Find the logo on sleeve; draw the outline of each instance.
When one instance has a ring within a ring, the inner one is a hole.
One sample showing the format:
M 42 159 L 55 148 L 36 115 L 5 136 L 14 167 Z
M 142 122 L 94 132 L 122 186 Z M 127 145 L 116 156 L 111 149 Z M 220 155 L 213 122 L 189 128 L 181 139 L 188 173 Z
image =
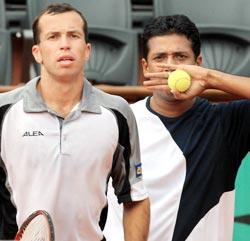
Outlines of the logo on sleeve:
M 137 178 L 142 176 L 142 170 L 141 163 L 139 163 L 135 165 L 136 171 L 136 176 Z

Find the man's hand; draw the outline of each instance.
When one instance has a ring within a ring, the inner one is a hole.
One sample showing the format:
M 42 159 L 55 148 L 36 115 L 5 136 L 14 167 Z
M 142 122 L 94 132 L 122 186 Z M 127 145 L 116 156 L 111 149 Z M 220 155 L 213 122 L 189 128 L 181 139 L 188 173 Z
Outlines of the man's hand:
M 124 233 L 125 241 L 146 241 L 148 237 L 149 228 L 150 216 L 150 209 L 149 200 L 148 198 L 142 201 L 141 201 L 126 203 L 124 203 L 124 213 L 123 217 L 124 229 Z
M 187 99 L 192 98 L 201 94 L 208 86 L 205 80 L 207 75 L 207 71 L 203 68 L 196 65 L 170 65 L 160 64 L 158 67 L 164 70 L 160 72 L 150 73 L 145 73 L 144 76 L 146 80 L 143 83 L 147 88 L 153 91 L 156 90 L 164 91 L 167 93 L 172 93 L 176 99 Z M 191 77 L 191 85 L 189 89 L 185 92 L 182 93 L 175 90 L 171 90 L 168 85 L 168 77 L 170 72 L 168 71 L 170 68 L 172 72 L 176 69 L 181 69 L 186 71 Z

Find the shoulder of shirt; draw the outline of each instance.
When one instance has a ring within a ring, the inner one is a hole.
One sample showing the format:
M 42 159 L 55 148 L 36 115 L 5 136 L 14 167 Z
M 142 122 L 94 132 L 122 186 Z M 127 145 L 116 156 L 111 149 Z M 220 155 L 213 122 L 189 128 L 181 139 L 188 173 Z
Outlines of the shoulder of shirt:
M 145 97 L 145 98 L 135 102 L 129 105 L 132 107 L 135 107 L 143 105 L 146 105 L 147 99 L 150 97 Z
M 21 86 L 23 87 L 19 87 L 13 90 L 6 92 L 0 94 L 0 107 L 10 104 L 16 103 L 18 101 L 22 98 L 23 91 L 25 87 L 26 86 Z
M 125 99 L 120 96 L 110 94 L 103 91 L 93 86 L 93 90 L 95 94 L 96 100 L 100 106 L 118 111 L 126 116 L 130 115 L 130 114 L 132 111 L 128 103 Z

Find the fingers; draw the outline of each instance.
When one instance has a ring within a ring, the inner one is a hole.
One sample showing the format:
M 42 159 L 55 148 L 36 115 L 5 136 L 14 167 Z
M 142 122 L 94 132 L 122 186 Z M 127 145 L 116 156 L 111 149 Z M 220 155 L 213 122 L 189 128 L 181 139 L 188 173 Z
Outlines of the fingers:
M 190 99 L 195 97 L 196 96 L 200 95 L 206 88 L 206 81 L 201 78 L 201 76 L 205 74 L 203 74 L 203 70 L 204 69 L 199 66 L 195 65 L 184 65 L 162 64 L 158 64 L 158 68 L 159 66 L 164 71 L 144 73 L 145 80 L 142 84 L 148 89 L 152 91 L 162 91 L 169 95 L 173 94 L 172 95 L 175 99 L 180 100 Z M 181 69 L 186 71 L 191 75 L 192 81 L 190 88 L 185 92 L 180 92 L 175 90 L 171 90 L 168 85 L 168 78 L 170 73 L 176 69 Z
M 161 72 L 155 72 L 145 73 L 144 76 L 146 79 L 156 78 L 160 78 L 167 79 L 169 75 L 169 72 L 167 71 L 163 71 Z
M 169 73 L 167 72 L 156 72 L 152 73 L 145 73 L 144 77 L 145 77 L 146 80 L 143 83 L 143 85 L 147 87 L 160 85 L 167 85 L 168 81 L 168 79 Z
M 171 90 L 172 95 L 173 93 L 174 98 L 178 100 L 182 100 L 190 98 L 193 98 L 193 96 L 191 96 L 188 94 L 184 92 L 181 92 L 183 93 L 173 90 Z
M 166 91 L 169 92 L 170 91 L 170 87 L 169 89 L 168 85 L 154 85 L 150 86 L 146 86 L 148 87 L 146 88 L 152 91 L 156 91 L 154 90 L 160 91 L 158 90 L 162 91 Z
M 177 65 L 173 64 L 167 64 L 161 63 L 156 65 L 158 66 L 156 67 L 161 68 L 165 70 L 169 70 L 167 71 L 170 72 L 177 70 L 177 69 L 186 71 L 187 72 L 191 75 L 192 75 L 192 73 L 197 66 L 196 65 L 180 64 Z
M 167 84 L 165 80 L 165 83 L 163 83 L 160 81 L 154 80 L 150 80 L 152 81 L 144 81 L 143 84 L 146 88 L 152 91 L 158 90 L 161 91 L 165 91 L 169 92 L 170 90 L 169 86 Z
M 163 69 L 168 72 L 171 72 L 177 69 L 179 69 L 182 67 L 180 66 L 182 65 L 178 64 L 179 65 L 169 64 L 160 63 L 156 65 L 157 67 Z
M 152 79 L 144 81 L 143 80 L 143 85 L 149 87 L 147 86 L 160 85 L 167 85 L 167 79 Z

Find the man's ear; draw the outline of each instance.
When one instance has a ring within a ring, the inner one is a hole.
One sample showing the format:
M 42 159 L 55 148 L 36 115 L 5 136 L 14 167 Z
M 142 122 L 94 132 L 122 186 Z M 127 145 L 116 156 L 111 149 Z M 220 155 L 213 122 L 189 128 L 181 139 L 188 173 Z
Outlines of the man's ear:
M 42 64 L 43 60 L 42 62 L 42 57 L 40 51 L 40 49 L 38 45 L 33 45 L 32 48 L 32 54 L 35 59 L 37 63 Z
M 85 52 L 85 61 L 88 61 L 91 55 L 91 50 L 92 48 L 90 43 L 87 43 L 86 46 L 87 50 Z
M 144 58 L 142 58 L 141 61 L 143 72 L 143 74 L 148 73 L 148 64 L 146 59 Z
M 197 57 L 196 62 L 196 64 L 199 66 L 203 65 L 202 64 L 202 55 L 201 54 Z

